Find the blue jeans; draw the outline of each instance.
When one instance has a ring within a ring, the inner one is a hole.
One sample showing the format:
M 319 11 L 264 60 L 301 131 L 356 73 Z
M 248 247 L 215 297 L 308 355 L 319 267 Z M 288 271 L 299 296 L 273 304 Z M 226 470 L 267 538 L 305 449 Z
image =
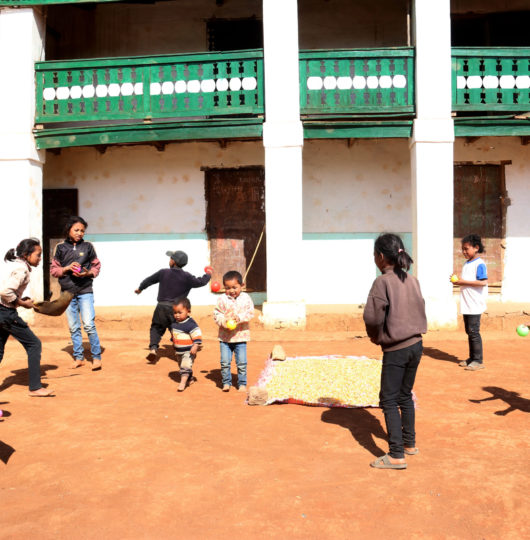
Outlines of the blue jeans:
M 235 355 L 235 359 L 238 375 L 238 386 L 246 386 L 247 382 L 247 358 L 246 349 L 247 343 L 245 342 L 230 343 L 226 342 L 220 342 L 221 362 L 221 368 L 222 384 L 225 385 L 231 386 L 231 371 L 230 369 L 233 352 Z
M 95 325 L 95 317 L 93 292 L 74 296 L 66 312 L 70 332 L 73 346 L 73 355 L 75 360 L 83 360 L 84 352 L 82 343 L 81 322 L 89 340 L 90 346 L 93 359 L 101 359 L 101 349 L 99 339 Z

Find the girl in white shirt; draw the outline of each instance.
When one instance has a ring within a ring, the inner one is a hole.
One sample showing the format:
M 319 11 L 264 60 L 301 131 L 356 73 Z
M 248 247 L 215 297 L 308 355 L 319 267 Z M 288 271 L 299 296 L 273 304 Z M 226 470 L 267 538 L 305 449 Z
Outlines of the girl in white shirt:
M 461 367 L 471 371 L 484 369 L 482 339 L 480 333 L 480 323 L 481 315 L 486 309 L 486 303 L 488 292 L 488 279 L 486 266 L 479 254 L 485 252 L 480 236 L 475 234 L 469 234 L 462 239 L 462 253 L 467 260 L 462 269 L 462 277 L 458 279 L 450 278 L 453 283 L 460 286 L 461 297 L 460 306 L 464 321 L 466 334 L 468 335 L 469 351 L 469 358 L 459 363 Z

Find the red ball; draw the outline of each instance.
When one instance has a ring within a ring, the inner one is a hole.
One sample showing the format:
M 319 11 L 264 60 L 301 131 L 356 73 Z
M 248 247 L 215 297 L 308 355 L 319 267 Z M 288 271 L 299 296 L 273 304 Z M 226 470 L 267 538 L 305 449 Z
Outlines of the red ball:
M 204 272 L 210 274 L 214 273 L 213 272 L 213 268 L 211 266 L 207 266 L 204 268 Z
M 219 282 L 215 281 L 211 283 L 211 291 L 214 292 L 218 292 L 221 288 L 221 286 Z

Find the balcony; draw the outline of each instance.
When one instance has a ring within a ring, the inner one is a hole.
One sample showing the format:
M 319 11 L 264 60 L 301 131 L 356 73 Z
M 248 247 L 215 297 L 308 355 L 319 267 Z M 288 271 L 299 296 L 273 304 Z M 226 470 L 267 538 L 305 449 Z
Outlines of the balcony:
M 200 53 L 183 55 L 48 62 L 36 63 L 37 110 L 35 135 L 40 148 L 156 141 L 239 138 L 261 138 L 264 107 L 263 50 L 221 53 Z M 306 138 L 353 137 L 410 137 L 414 106 L 413 49 L 371 49 L 366 50 L 306 51 L 300 54 L 301 112 Z
M 452 107 L 455 118 L 455 135 L 460 136 L 526 136 L 530 135 L 530 123 L 527 119 L 530 115 L 530 48 L 452 48 Z

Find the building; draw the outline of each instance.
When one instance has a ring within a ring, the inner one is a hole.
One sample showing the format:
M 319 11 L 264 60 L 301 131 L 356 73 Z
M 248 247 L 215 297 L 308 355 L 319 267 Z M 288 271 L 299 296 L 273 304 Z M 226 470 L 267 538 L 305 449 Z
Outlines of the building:
M 189 272 L 199 274 L 210 261 L 219 273 L 231 266 L 246 269 L 265 230 L 246 282 L 268 323 L 304 325 L 307 304 L 351 304 L 364 302 L 374 276 L 373 241 L 381 231 L 401 232 L 415 260 L 414 270 L 421 282 L 432 328 L 455 325 L 456 307 L 448 277 L 460 265 L 459 238 L 471 230 L 485 236 L 490 274 L 503 301 L 530 302 L 530 285 L 519 276 L 529 263 L 530 235 L 528 220 L 530 157 L 530 48 L 525 27 L 530 17 L 530 1 L 450 0 L 176 0 L 158 1 L 0 0 L 0 174 L 2 250 L 28 235 L 43 237 L 47 253 L 60 236 L 62 217 L 77 211 L 89 222 L 87 238 L 94 242 L 104 270 L 96 283 L 97 305 L 154 304 L 154 289 L 137 298 L 133 292 L 141 279 L 167 263 L 167 249 L 184 249 L 190 256 Z M 216 299 L 208 289 L 192 291 L 193 304 L 212 304 Z M 45 274 L 33 282 L 38 295 L 48 287 Z

